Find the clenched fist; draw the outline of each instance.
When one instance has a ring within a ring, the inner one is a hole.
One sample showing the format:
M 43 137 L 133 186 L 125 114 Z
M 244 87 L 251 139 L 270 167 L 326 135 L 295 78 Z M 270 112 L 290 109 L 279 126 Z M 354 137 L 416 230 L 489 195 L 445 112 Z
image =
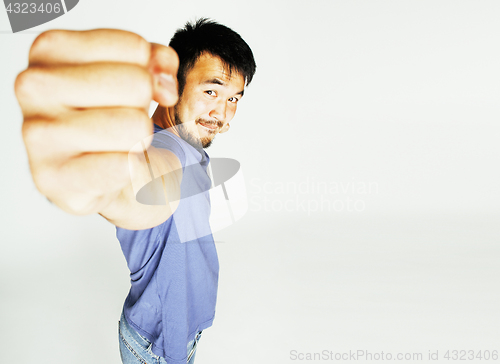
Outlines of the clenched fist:
M 128 217 L 120 216 L 126 210 L 155 207 L 137 207 L 130 184 L 129 152 L 134 145 L 153 133 L 153 124 L 147 113 L 152 98 L 162 106 L 173 106 L 178 100 L 176 77 L 179 62 L 176 52 L 168 47 L 149 43 L 136 34 L 120 30 L 100 29 L 80 32 L 56 30 L 43 33 L 34 41 L 29 54 L 29 67 L 16 78 L 15 91 L 24 116 L 23 135 L 35 184 L 41 193 L 64 210 L 73 214 L 101 213 L 110 220 L 116 219 L 122 221 L 121 225 L 132 228 L 140 226 L 127 225 Z M 178 160 L 164 151 L 166 158 L 164 169 L 179 170 Z M 137 163 L 142 158 L 138 155 Z

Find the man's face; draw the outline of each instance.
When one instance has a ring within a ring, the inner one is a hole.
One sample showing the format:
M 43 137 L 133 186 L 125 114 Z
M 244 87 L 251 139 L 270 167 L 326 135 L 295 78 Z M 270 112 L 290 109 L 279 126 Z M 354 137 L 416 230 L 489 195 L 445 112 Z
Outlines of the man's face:
M 185 85 L 182 95 L 174 109 L 176 125 L 181 125 L 178 129 L 181 137 L 194 146 L 206 148 L 210 145 L 216 134 L 228 131 L 229 123 L 234 116 L 237 108 L 237 104 L 243 95 L 245 81 L 243 76 L 234 71 L 229 75 L 220 58 L 204 53 L 197 61 L 191 70 L 187 73 Z

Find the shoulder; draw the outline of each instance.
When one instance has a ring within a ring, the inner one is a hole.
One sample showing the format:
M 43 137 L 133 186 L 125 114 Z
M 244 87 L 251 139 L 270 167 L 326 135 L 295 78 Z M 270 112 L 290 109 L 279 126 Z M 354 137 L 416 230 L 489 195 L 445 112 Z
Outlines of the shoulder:
M 173 153 L 179 160 L 182 166 L 184 167 L 186 160 L 186 149 L 185 142 L 179 137 L 173 133 L 166 129 L 161 128 L 155 124 L 154 127 L 154 133 L 153 140 L 151 146 L 161 149 L 165 149 Z

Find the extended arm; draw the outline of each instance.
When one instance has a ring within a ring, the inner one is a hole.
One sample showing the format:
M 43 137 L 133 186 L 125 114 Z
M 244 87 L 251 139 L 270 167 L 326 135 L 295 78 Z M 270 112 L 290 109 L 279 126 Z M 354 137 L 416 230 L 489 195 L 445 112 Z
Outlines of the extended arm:
M 135 198 L 134 187 L 151 179 L 143 150 L 130 152 L 136 144 L 153 133 L 153 125 L 146 112 L 152 99 L 164 106 L 173 106 L 177 101 L 176 75 L 179 58 L 171 48 L 149 43 L 136 34 L 118 30 L 100 29 L 80 32 L 56 30 L 43 33 L 35 40 L 30 51 L 28 68 L 16 78 L 15 90 L 24 116 L 23 133 L 33 179 L 39 191 L 55 204 L 67 212 L 78 215 L 99 213 L 117 226 L 132 229 L 152 227 L 166 220 L 176 208 L 175 202 L 157 206 L 139 204 Z M 170 151 L 149 148 L 148 154 L 151 167 L 165 177 L 163 182 L 167 199 L 176 201 L 182 175 L 178 158 Z

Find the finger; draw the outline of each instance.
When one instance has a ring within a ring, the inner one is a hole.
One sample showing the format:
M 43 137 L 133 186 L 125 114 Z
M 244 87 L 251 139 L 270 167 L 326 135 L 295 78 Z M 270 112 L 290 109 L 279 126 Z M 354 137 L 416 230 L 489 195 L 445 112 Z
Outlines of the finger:
M 93 62 L 118 62 L 131 63 L 142 66 L 147 66 L 150 58 L 150 51 L 151 47 L 148 42 L 137 34 L 125 31 L 112 29 L 97 29 L 85 31 L 51 30 L 39 35 L 35 40 L 30 50 L 29 57 L 29 65 L 46 65 L 77 64 Z
M 55 120 L 40 119 L 36 117 L 24 119 L 23 128 L 23 137 L 31 160 L 37 160 L 61 156 L 69 157 L 87 152 L 128 152 L 137 143 L 144 138 L 153 134 L 153 124 L 144 109 L 122 108 L 108 108 L 106 109 L 87 109 L 65 113 Z
M 72 108 L 94 108 L 126 106 L 124 107 L 147 108 L 152 98 L 152 80 L 148 71 L 141 67 L 129 64 L 113 63 L 91 63 L 92 64 L 56 67 L 30 67 L 17 77 L 15 87 L 17 97 L 25 116 L 40 114 L 50 116 L 55 116 Z
M 177 76 L 179 61 L 177 54 L 171 47 L 167 47 L 156 43 L 151 43 L 151 56 L 148 68 L 154 79 L 153 95 L 153 99 L 163 106 L 172 106 L 176 104 L 178 99 Z
M 57 205 L 66 211 L 75 214 L 86 214 L 98 212 L 106 202 L 100 197 L 106 195 L 111 196 L 131 183 L 128 161 L 129 157 L 128 153 L 89 153 L 73 158 L 61 164 L 52 163 L 45 165 L 39 164 L 36 169 L 32 169 L 32 174 L 36 185 L 41 192 Z

